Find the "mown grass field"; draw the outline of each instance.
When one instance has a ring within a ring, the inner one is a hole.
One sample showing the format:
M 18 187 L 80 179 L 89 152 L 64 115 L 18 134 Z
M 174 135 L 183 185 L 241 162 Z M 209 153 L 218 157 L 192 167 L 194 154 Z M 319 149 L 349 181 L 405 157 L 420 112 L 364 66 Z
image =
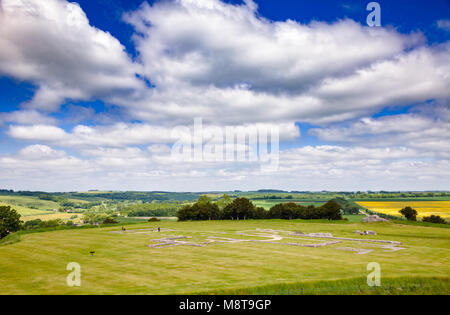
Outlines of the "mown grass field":
M 419 201 L 411 200 L 409 201 L 358 201 L 357 203 L 362 206 L 370 210 L 377 212 L 394 216 L 400 216 L 402 215 L 398 212 L 402 209 L 409 206 L 417 210 L 419 218 L 425 217 L 423 216 L 438 215 L 446 219 L 450 219 L 450 201 Z
M 121 233 L 119 227 L 68 230 L 39 233 L 21 234 L 19 240 L 12 238 L 8 245 L 0 246 L 0 294 L 187 294 L 196 293 L 219 294 L 302 294 L 343 294 L 381 294 L 407 292 L 415 294 L 450 294 L 450 229 L 386 223 L 367 223 L 312 221 L 276 221 L 161 222 L 129 225 L 127 233 Z M 398 241 L 402 242 L 404 250 L 394 252 L 359 243 L 331 245 L 319 248 L 314 248 L 255 242 L 229 243 L 214 243 L 204 247 L 181 246 L 162 248 L 147 248 L 155 238 L 183 236 L 192 237 L 192 241 L 200 242 L 212 237 L 237 237 L 247 239 L 255 238 L 236 234 L 243 231 L 256 231 L 256 229 L 269 229 L 285 231 L 301 231 L 305 233 L 326 232 L 342 237 L 356 238 L 355 230 L 375 230 L 379 235 L 364 238 Z M 369 262 L 377 262 L 381 265 L 382 287 L 374 293 L 366 284 L 367 266 Z M 81 287 L 68 287 L 65 280 L 69 273 L 65 268 L 70 261 L 81 264 Z M 375 249 L 370 253 L 360 256 L 354 252 L 337 250 L 338 246 L 365 247 Z M 161 233 L 141 230 L 157 227 L 163 228 Z M 90 256 L 89 251 L 95 251 L 95 256 Z
M 367 280 L 364 278 L 360 278 L 340 280 L 301 282 L 289 284 L 280 284 L 257 287 L 237 289 L 220 290 L 211 292 L 205 291 L 195 293 L 195 295 L 206 295 L 210 294 L 221 295 L 318 295 L 415 295 L 432 295 L 438 292 L 448 292 L 450 288 L 450 278 L 418 278 L 405 277 L 403 278 L 387 278 L 383 280 L 381 287 L 370 287 L 364 284 Z

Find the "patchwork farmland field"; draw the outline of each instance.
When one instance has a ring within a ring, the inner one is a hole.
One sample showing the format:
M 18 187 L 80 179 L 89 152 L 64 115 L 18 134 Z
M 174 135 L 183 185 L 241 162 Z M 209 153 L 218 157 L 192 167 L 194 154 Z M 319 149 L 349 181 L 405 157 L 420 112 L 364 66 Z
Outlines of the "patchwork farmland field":
M 42 200 L 35 197 L 21 196 L 0 196 L 0 206 L 10 206 L 16 210 L 23 216 L 33 216 L 54 213 L 50 210 L 57 209 L 60 207 L 58 203 L 52 201 Z
M 253 204 L 258 207 L 261 207 L 267 210 L 270 210 L 270 208 L 278 204 L 283 203 L 295 203 L 306 207 L 307 206 L 313 205 L 317 207 L 318 207 L 322 205 L 327 202 L 325 201 L 319 201 L 313 200 L 309 201 L 301 200 L 296 200 L 284 199 L 280 200 L 252 200 Z
M 443 228 L 402 225 L 388 222 L 363 224 L 350 222 L 261 220 L 249 221 L 160 222 L 130 225 L 123 232 L 119 226 L 102 228 L 81 229 L 25 234 L 19 234 L 20 240 L 0 248 L 0 275 L 0 294 L 185 294 L 194 293 L 217 294 L 225 293 L 288 294 L 314 293 L 331 294 L 391 294 L 396 287 L 395 293 L 436 294 L 450 294 L 450 229 Z M 367 265 L 371 262 L 379 262 L 382 274 L 382 288 L 372 290 L 367 285 Z M 78 262 L 81 267 L 82 287 L 68 287 L 65 280 L 70 272 L 65 269 L 69 262 Z M 355 234 L 356 230 L 375 230 L 378 235 L 363 236 Z M 311 233 L 331 233 L 335 238 L 322 237 Z M 92 257 L 90 251 L 96 251 Z
M 372 211 L 394 216 L 400 216 L 399 211 L 405 207 L 409 206 L 417 210 L 419 218 L 425 217 L 423 216 L 438 215 L 446 219 L 450 219 L 450 201 L 418 201 L 412 200 L 410 201 L 365 201 L 357 202 L 359 205 Z
M 36 215 L 31 215 L 22 217 L 22 221 L 26 222 L 39 219 L 43 221 L 53 220 L 60 219 L 65 222 L 70 220 L 76 223 L 79 221 L 82 216 L 82 215 L 78 214 L 68 213 L 51 213 Z M 78 215 L 76 219 L 71 219 L 74 215 Z

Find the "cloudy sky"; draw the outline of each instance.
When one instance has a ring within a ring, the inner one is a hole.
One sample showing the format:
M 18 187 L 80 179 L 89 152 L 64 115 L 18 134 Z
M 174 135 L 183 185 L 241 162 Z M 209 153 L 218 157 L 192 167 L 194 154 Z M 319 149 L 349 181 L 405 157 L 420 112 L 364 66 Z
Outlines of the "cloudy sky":
M 22 190 L 75 191 L 91 189 L 193 191 L 273 189 L 304 190 L 450 190 L 450 2 L 446 0 L 418 1 L 381 1 L 382 27 L 367 27 L 367 1 L 277 1 L 163 0 L 150 2 L 117 0 L 0 0 L 0 188 Z M 264 126 L 280 128 L 279 169 L 267 171 L 257 162 L 186 161 L 171 156 L 174 127 L 192 128 L 195 118 L 201 118 L 204 125 L 218 128 Z

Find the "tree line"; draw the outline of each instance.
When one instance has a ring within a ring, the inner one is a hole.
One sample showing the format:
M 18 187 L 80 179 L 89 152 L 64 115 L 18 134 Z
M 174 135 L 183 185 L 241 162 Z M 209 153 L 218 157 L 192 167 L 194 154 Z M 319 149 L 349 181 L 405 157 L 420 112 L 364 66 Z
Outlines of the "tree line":
M 121 214 L 127 214 L 128 217 L 171 217 L 175 216 L 182 203 L 141 203 L 128 205 L 120 209 Z
M 204 197 L 199 199 L 195 204 L 183 206 L 179 210 L 177 214 L 179 221 L 214 220 L 247 220 L 270 219 L 277 219 L 292 220 L 296 219 L 311 220 L 315 219 L 342 220 L 341 208 L 339 204 L 332 200 L 319 207 L 312 206 L 304 206 L 294 203 L 288 203 L 278 204 L 274 206 L 268 211 L 261 207 L 257 207 L 249 200 L 245 198 L 238 198 L 228 203 L 222 207 Z
M 417 221 L 418 211 L 408 206 L 399 211 L 399 213 L 403 215 L 408 221 Z M 437 215 L 432 215 L 427 217 L 423 217 L 422 220 L 423 222 L 441 224 L 447 224 L 447 221 L 443 218 Z

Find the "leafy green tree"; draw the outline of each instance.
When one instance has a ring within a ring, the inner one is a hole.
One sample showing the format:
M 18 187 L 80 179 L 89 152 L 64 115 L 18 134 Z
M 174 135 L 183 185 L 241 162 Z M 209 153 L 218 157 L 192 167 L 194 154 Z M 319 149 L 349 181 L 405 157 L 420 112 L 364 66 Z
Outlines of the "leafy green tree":
M 340 197 L 337 197 L 332 200 L 339 204 L 341 208 L 344 212 L 344 214 L 359 214 L 360 210 L 358 206 L 355 204 L 344 198 Z
M 315 206 L 311 205 L 310 205 L 306 207 L 305 207 L 301 218 L 307 220 L 321 219 L 321 215 L 320 213 Z
M 42 194 L 38 196 L 40 198 L 38 199 L 45 200 L 53 200 L 52 196 L 51 196 L 48 194 Z
M 49 228 L 56 227 L 64 225 L 64 222 L 60 219 L 55 219 L 53 220 L 43 221 L 39 224 L 39 228 Z
M 281 218 L 283 214 L 284 209 L 284 205 L 282 204 L 278 204 L 274 206 L 269 210 L 268 217 L 271 219 L 281 219 Z
M 201 195 L 203 196 L 200 196 L 197 202 L 198 203 L 211 203 L 212 201 L 213 200 L 209 197 L 205 195 Z
M 428 217 L 425 217 L 421 220 L 424 222 L 440 224 L 447 224 L 446 220 L 440 216 L 432 215 Z
M 239 220 L 244 219 L 242 220 L 252 219 L 252 215 L 254 214 L 255 208 L 255 207 L 251 201 L 246 198 L 237 198 L 230 204 L 225 207 L 223 213 L 224 219 L 229 220 L 229 219 L 234 220 Z
M 177 215 L 179 221 L 185 221 L 192 220 L 191 214 L 192 212 L 192 206 L 190 205 L 185 205 L 178 210 Z
M 304 207 L 295 203 L 288 203 L 280 204 L 276 205 L 269 210 L 268 217 L 271 219 L 279 219 L 288 220 L 299 219 L 310 220 L 319 219 L 338 220 L 342 220 L 342 217 L 339 204 L 333 201 L 329 201 L 324 205 L 317 208 L 313 206 Z
M 410 207 L 405 207 L 405 208 L 399 211 L 408 221 L 417 221 L 417 216 L 418 214 L 416 210 Z
M 220 209 L 217 205 L 211 202 L 206 202 L 208 201 L 204 200 L 196 203 L 192 205 L 187 205 L 183 207 L 178 210 L 177 215 L 179 221 L 200 220 L 219 220 L 221 217 Z
M 284 210 L 283 214 L 282 219 L 288 220 L 292 220 L 298 218 L 298 205 L 295 203 L 285 203 L 284 206 Z
M 332 200 L 330 200 L 325 204 L 320 207 L 321 217 L 321 218 L 331 220 L 342 220 L 341 207 L 339 204 Z
M 298 208 L 297 204 L 293 203 L 283 203 L 285 204 L 280 204 L 276 205 L 269 210 L 269 217 L 272 219 L 277 219 L 290 220 L 298 218 L 299 215 Z
M 40 226 L 43 221 L 41 219 L 37 219 L 35 220 L 31 220 L 24 223 L 23 228 L 26 230 L 36 229 L 40 227 Z
M 212 203 L 213 202 L 206 202 L 202 201 L 204 202 L 198 202 L 192 206 L 192 211 L 198 215 L 193 219 L 200 220 L 214 220 L 219 218 L 219 209 L 217 205 Z
M 108 217 L 103 220 L 103 224 L 116 224 L 119 222 L 110 217 Z
M 0 206 L 0 239 L 5 237 L 9 234 L 17 231 L 21 228 L 22 222 L 20 219 L 20 214 L 9 206 Z
M 227 206 L 232 203 L 232 199 L 229 195 L 225 194 L 224 194 L 222 198 L 217 201 L 217 204 L 220 210 L 222 210 Z
M 268 217 L 268 211 L 265 209 L 261 207 L 255 207 L 255 208 L 252 215 L 252 219 L 259 219 L 257 220 L 263 219 L 267 219 Z

